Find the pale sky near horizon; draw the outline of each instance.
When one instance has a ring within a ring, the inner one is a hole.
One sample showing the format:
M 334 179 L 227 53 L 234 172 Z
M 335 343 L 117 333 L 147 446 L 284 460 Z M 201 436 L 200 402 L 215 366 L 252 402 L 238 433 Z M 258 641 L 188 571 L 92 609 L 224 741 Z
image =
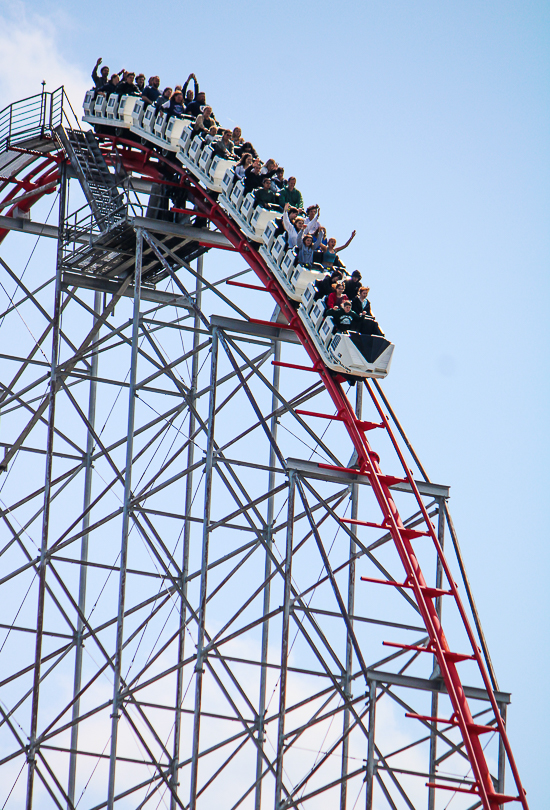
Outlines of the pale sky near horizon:
M 359 267 L 370 286 L 373 308 L 396 347 L 393 368 L 383 386 L 433 481 L 451 485 L 450 504 L 501 688 L 512 693 L 509 726 L 511 741 L 532 809 L 545 807 L 549 711 L 545 693 L 549 672 L 548 533 L 545 508 L 548 486 L 548 317 L 549 101 L 548 70 L 550 5 L 530 0 L 368 0 L 362 4 L 348 2 L 227 4 L 214 0 L 207 4 L 83 2 L 52 0 L 37 16 L 29 2 L 0 2 L 0 107 L 39 90 L 43 78 L 50 90 L 64 82 L 76 110 L 98 55 L 115 70 L 125 67 L 161 76 L 161 85 L 181 83 L 194 70 L 219 120 L 239 125 L 265 158 L 272 156 L 297 178 L 305 199 L 320 203 L 323 222 L 341 243 L 357 228 L 357 237 L 344 254 L 348 267 Z M 9 237 L 2 248 L 10 255 Z

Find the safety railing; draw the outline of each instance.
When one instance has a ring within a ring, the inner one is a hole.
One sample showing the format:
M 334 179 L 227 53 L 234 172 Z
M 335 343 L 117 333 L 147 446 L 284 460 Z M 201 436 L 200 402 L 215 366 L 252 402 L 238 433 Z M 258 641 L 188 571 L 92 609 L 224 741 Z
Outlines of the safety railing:
M 121 190 L 121 207 L 115 211 L 101 216 L 90 213 L 90 209 L 87 203 L 69 214 L 64 221 L 63 234 L 63 250 L 69 252 L 78 249 L 78 245 L 87 242 L 92 245 L 119 226 L 127 224 L 131 218 L 146 216 L 147 204 L 141 202 L 133 189 L 123 186 Z
M 65 95 L 63 85 L 52 92 L 45 91 L 13 103 L 0 111 L 0 151 L 7 149 L 10 145 L 37 138 L 43 138 L 63 122 L 63 109 Z

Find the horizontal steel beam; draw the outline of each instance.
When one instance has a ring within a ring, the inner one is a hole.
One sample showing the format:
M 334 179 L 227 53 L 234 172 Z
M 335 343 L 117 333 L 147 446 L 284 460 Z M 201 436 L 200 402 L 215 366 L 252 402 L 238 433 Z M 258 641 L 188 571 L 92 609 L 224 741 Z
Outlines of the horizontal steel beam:
M 101 278 L 88 275 L 69 272 L 63 272 L 62 279 L 62 288 L 66 290 L 71 287 L 80 287 L 105 292 L 111 294 L 115 294 L 119 291 L 120 283 Z M 140 298 L 145 301 L 178 307 L 182 307 L 188 310 L 194 309 L 183 296 L 156 290 L 142 286 L 141 289 Z M 134 287 L 130 285 L 122 295 L 126 297 L 133 298 L 134 294 Z
M 367 679 L 378 683 L 405 687 L 425 691 L 436 692 L 446 694 L 447 690 L 442 679 L 425 679 L 406 675 L 398 673 L 390 673 L 371 669 L 367 671 Z M 463 686 L 464 690 L 467 697 L 471 699 L 489 701 L 489 695 L 485 689 L 468 686 Z M 511 704 L 511 693 L 495 691 L 494 694 L 497 703 L 506 704 Z
M 131 221 L 135 227 L 142 227 L 154 233 L 161 233 L 165 235 L 171 235 L 198 241 L 203 245 L 224 248 L 232 248 L 231 243 L 220 233 L 201 228 L 196 228 L 144 217 L 134 217 Z M 11 217 L 0 215 L 0 229 L 10 230 L 57 239 L 59 234 L 57 226 L 32 221 L 32 220 L 19 217 Z M 73 241 L 84 244 L 89 244 L 89 235 L 79 235 L 75 234 L 71 236 Z
M 33 221 L 29 219 L 20 217 L 12 217 L 0 215 L 0 229 L 11 230 L 49 238 L 58 239 L 59 231 L 57 226 Z M 90 241 L 89 233 L 76 233 L 69 228 L 65 232 L 64 236 L 74 242 L 88 245 Z
M 287 468 L 294 470 L 307 477 L 347 484 L 357 483 L 371 486 L 368 477 L 364 475 L 351 473 L 344 470 L 328 470 L 313 462 L 299 459 L 289 458 L 286 461 Z M 450 487 L 421 481 L 414 481 L 421 495 L 438 498 L 448 498 L 450 494 Z M 397 483 L 390 486 L 390 490 L 411 493 L 413 488 L 407 483 Z
M 299 344 L 300 340 L 293 330 L 278 327 L 275 323 L 271 326 L 252 322 L 243 321 L 236 319 L 222 316 L 212 315 L 210 320 L 211 326 L 216 326 L 224 329 L 228 331 L 270 339 L 274 339 L 286 342 Z
M 128 177 L 117 183 L 118 186 L 128 190 L 140 193 L 151 194 L 153 189 L 153 181 L 132 176 L 133 177 Z
M 197 228 L 145 217 L 134 217 L 129 219 L 135 228 L 142 228 L 153 233 L 161 233 L 166 235 L 175 236 L 182 238 L 187 238 L 194 241 L 199 241 L 202 245 L 233 249 L 233 247 L 227 238 L 220 233 L 201 228 Z M 199 211 L 196 216 L 200 216 Z
M 43 236 L 58 239 L 58 230 L 57 226 L 34 222 L 29 219 L 4 216 L 0 216 L 0 229 L 13 230 L 39 236 Z M 89 242 L 89 239 L 82 241 Z

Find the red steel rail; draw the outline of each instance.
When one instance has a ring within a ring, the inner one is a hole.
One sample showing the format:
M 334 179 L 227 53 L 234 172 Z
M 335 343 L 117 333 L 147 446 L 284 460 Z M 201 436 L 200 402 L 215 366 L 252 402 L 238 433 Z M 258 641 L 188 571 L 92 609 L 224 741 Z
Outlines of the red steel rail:
M 181 175 L 181 184 L 192 192 L 198 214 L 212 222 L 242 256 L 264 286 L 253 288 L 269 291 L 310 358 L 313 371 L 319 374 L 336 408 L 338 420 L 344 423 L 358 456 L 358 469 L 348 470 L 368 479 L 383 515 L 382 525 L 391 535 L 405 572 L 404 586 L 412 590 L 429 637 L 428 646 L 417 649 L 435 655 L 453 708 L 451 719 L 426 718 L 459 727 L 471 767 L 474 781 L 473 789 L 451 789 L 478 797 L 485 810 L 494 810 L 510 802 L 518 802 L 528 810 L 527 800 L 496 701 L 487 669 L 453 577 L 413 477 L 393 431 L 371 384 L 364 382 L 381 420 L 380 425 L 360 421 L 342 388 L 344 378 L 326 367 L 297 314 L 295 307 L 278 284 L 258 252 L 253 249 L 236 224 L 201 185 L 197 179 L 179 164 L 148 147 L 118 136 L 102 135 L 103 144 L 110 148 L 104 152 L 107 161 L 120 161 L 126 170 L 139 173 L 157 182 L 163 182 L 164 178 L 155 161 L 159 160 Z M 463 660 L 475 660 L 494 711 L 495 726 L 479 725 L 474 721 L 457 667 Z M 517 791 L 517 796 L 496 793 L 480 737 L 487 731 L 496 731 L 500 734 Z M 470 643 L 470 651 L 457 652 L 450 649 L 433 600 L 443 594 L 454 599 Z M 448 589 L 440 593 L 427 585 L 411 541 L 421 534 L 428 535 L 433 542 L 448 583 Z M 425 522 L 426 532 L 411 531 L 404 526 L 389 488 L 398 481 L 408 482 Z M 381 469 L 379 456 L 372 449 L 364 433 L 376 427 L 386 430 L 403 469 L 404 479 L 385 475 Z M 57 167 L 41 177 L 36 185 L 45 185 L 57 177 Z M 41 194 L 25 199 L 25 210 L 29 210 Z M 25 177 L 26 184 L 42 169 L 38 169 Z M 429 783 L 430 787 L 449 789 L 445 784 Z M 6 232 L 0 231 L 0 242 Z
M 32 163 L 26 165 L 19 171 L 8 177 L 0 177 L 0 185 L 4 183 L 8 190 L 3 199 L 0 200 L 0 216 L 14 217 L 17 212 L 28 213 L 33 205 L 45 195 L 54 192 L 59 182 L 59 164 L 65 158 L 62 152 L 46 154 L 11 145 L 10 150 L 25 153 L 36 158 Z M 10 232 L 7 228 L 0 228 L 0 244 Z M 28 169 L 27 173 L 19 176 L 24 171 Z

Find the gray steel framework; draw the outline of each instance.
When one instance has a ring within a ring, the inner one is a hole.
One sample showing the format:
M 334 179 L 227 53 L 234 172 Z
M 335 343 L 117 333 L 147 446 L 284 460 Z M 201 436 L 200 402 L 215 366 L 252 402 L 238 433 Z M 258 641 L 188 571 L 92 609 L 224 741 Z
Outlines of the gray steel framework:
M 431 654 L 382 646 L 383 640 L 423 648 L 428 638 L 414 601 L 402 585 L 403 571 L 389 534 L 374 525 L 380 517 L 366 478 L 341 470 L 354 465 L 350 444 L 338 421 L 312 416 L 333 411 L 319 377 L 272 363 L 304 363 L 293 334 L 279 326 L 245 320 L 259 305 L 253 294 L 232 295 L 226 277 L 246 274 L 246 268 L 226 270 L 219 256 L 187 265 L 165 244 L 169 235 L 186 229 L 127 212 L 127 225 L 135 231 L 132 273 L 107 277 L 75 269 L 71 257 L 86 240 L 85 227 L 68 229 L 75 220 L 67 210 L 68 177 L 63 173 L 59 196 L 59 227 L 43 234 L 58 239 L 54 274 L 46 278 L 42 267 L 25 277 L 1 259 L 6 300 L 1 313 L 1 446 L 6 449 L 0 486 L 1 626 L 0 778 L 2 807 L 183 808 L 426 808 L 481 806 L 470 796 L 425 787 L 433 779 L 463 791 L 470 786 L 468 761 L 456 727 L 404 715 L 450 717 L 449 701 Z M 418 488 L 466 592 L 482 646 L 487 651 L 447 506 L 449 487 L 429 483 L 401 427 L 395 422 L 418 470 Z M 376 422 L 372 396 L 396 419 L 378 384 L 350 389 L 358 415 Z M 408 529 L 423 523 L 407 484 L 392 487 Z M 434 551 L 418 539 L 418 555 L 434 587 L 441 587 L 441 568 Z M 498 792 L 504 792 L 504 757 L 495 733 L 487 737 Z M 166 279 L 155 287 L 142 281 L 144 248 L 163 271 Z M 482 723 L 489 707 L 486 691 L 475 681 L 465 690 Z M 462 624 L 450 610 L 445 631 L 460 650 Z M 391 469 L 393 452 L 381 430 L 377 450 Z M 503 718 L 511 696 L 495 691 Z

